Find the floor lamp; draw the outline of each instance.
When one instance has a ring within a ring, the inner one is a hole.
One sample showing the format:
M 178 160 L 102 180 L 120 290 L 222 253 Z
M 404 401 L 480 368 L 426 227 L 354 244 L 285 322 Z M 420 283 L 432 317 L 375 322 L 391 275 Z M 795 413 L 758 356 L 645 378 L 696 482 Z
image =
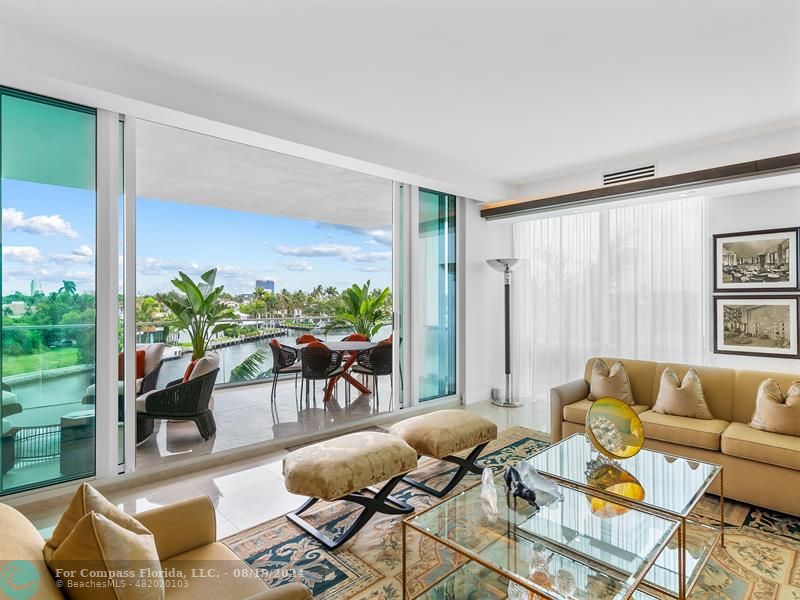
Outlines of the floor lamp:
M 487 260 L 487 264 L 497 271 L 504 273 L 504 313 L 505 317 L 504 330 L 505 374 L 505 394 L 503 400 L 493 398 L 492 403 L 497 406 L 510 408 L 522 406 L 522 403 L 517 400 L 512 399 L 511 384 L 510 339 L 510 294 L 511 272 L 521 264 L 521 259 L 515 258 L 498 258 Z

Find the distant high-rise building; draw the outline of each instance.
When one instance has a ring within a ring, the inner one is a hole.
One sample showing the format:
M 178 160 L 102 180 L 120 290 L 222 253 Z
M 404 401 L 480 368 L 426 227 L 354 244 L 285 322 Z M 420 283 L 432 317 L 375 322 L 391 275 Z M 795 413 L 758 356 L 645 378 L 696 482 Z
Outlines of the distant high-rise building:
M 30 283 L 30 295 L 33 296 L 38 292 L 42 292 L 42 287 L 41 282 L 38 281 L 34 279 L 32 279 Z
M 256 280 L 255 288 L 256 290 L 260 288 L 270 292 L 274 293 L 275 289 L 274 280 Z

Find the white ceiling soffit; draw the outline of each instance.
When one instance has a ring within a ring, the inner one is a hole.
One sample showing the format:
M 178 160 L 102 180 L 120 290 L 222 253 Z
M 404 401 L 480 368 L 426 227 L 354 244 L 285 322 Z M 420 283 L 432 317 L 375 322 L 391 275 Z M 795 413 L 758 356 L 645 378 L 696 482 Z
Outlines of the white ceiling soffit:
M 800 173 L 792 172 L 730 182 L 704 185 L 699 185 L 695 188 L 667 191 L 659 193 L 643 194 L 632 197 L 606 199 L 576 207 L 563 208 L 506 218 L 504 222 L 520 222 L 552 218 L 577 213 L 589 213 L 610 208 L 616 208 L 641 204 L 666 201 L 681 198 L 716 198 L 741 195 L 783 189 L 794 189 L 800 199 Z
M 171 127 L 139 120 L 136 127 L 137 195 L 141 197 L 212 206 L 368 229 L 385 227 L 392 224 L 392 182 L 388 180 Z
M 0 18 L 4 26 L 100 57 L 118 68 L 102 77 L 130 95 L 143 94 L 146 81 L 130 82 L 128 73 L 158 73 L 162 80 L 182 82 L 243 99 L 267 113 L 293 115 L 297 122 L 316 123 L 324 134 L 306 135 L 305 143 L 384 164 L 415 164 L 419 172 L 452 169 L 491 181 L 518 184 L 620 156 L 627 156 L 748 130 L 798 122 L 800 114 L 800 1 L 760 0 L 675 2 L 670 0 L 534 1 L 490 0 L 460 1 L 281 1 L 215 0 L 142 2 L 138 0 L 4 0 Z M 210 100 L 174 93 L 161 98 L 205 108 Z M 100 79 L 96 67 L 72 61 L 73 76 Z M 41 62 L 68 62 L 69 57 L 51 51 Z M 291 140 L 290 131 L 271 134 Z

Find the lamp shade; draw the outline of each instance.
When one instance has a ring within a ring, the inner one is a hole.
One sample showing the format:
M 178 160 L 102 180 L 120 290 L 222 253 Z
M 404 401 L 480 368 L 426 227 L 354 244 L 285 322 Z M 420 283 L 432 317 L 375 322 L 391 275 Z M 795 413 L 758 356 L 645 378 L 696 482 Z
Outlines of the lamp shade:
M 501 272 L 505 272 L 507 270 L 512 271 L 516 268 L 521 264 L 521 260 L 517 258 L 496 258 L 494 259 L 489 259 L 486 261 L 488 265 L 497 271 Z

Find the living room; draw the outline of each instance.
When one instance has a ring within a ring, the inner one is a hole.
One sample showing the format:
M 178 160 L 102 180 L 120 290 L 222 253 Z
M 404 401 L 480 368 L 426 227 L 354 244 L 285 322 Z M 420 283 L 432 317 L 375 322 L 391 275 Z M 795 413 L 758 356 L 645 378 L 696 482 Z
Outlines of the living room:
M 341 600 L 420 598 L 792 598 L 800 594 L 800 3 L 795 0 L 758 2 L 245 2 L 5 1 L 0 4 L 0 202 L 3 208 L 2 441 L 0 448 L 0 598 L 327 598 Z

